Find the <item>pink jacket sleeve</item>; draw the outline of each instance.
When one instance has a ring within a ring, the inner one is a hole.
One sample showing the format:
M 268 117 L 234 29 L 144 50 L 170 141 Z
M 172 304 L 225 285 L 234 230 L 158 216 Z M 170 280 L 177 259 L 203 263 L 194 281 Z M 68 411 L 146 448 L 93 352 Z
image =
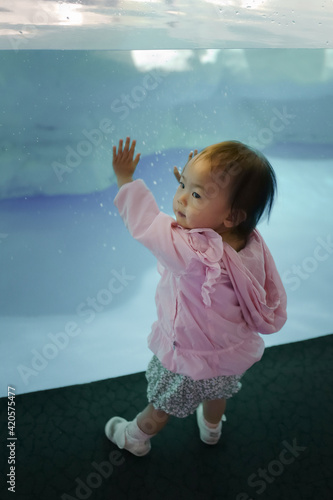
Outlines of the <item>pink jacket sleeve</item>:
M 149 249 L 163 265 L 174 271 L 179 272 L 184 271 L 187 264 L 193 256 L 193 251 L 187 243 L 184 231 L 180 231 L 174 219 L 160 211 L 154 197 L 142 179 L 138 179 L 122 186 L 115 198 L 114 203 L 131 235 Z

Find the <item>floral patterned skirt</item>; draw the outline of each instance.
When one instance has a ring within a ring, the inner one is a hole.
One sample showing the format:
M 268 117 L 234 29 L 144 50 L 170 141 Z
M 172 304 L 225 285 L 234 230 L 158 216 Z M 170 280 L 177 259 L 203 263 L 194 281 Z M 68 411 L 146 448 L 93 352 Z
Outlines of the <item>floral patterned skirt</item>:
M 203 400 L 216 399 L 223 398 L 227 399 L 231 397 L 240 390 L 241 384 L 239 381 L 242 375 L 220 376 L 208 379 L 194 380 L 187 376 L 174 373 L 166 369 L 154 354 L 149 364 L 146 373 L 146 378 L 148 382 L 147 393 L 148 401 L 153 404 L 154 408 L 162 410 L 171 415 L 182 418 L 194 413 L 196 409 Z

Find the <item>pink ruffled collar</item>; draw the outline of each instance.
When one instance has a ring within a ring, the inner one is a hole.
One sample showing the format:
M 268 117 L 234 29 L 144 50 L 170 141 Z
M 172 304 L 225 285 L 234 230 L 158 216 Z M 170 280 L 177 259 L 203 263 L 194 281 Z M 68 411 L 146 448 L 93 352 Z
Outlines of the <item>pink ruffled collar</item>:
M 187 229 L 181 228 L 187 232 L 189 245 L 196 253 L 198 257 L 206 266 L 206 276 L 201 288 L 201 294 L 203 301 L 206 306 L 210 306 L 211 304 L 210 294 L 213 290 L 215 285 L 221 274 L 221 260 L 224 252 L 222 237 L 212 229 L 207 228 Z M 174 224 L 181 227 L 176 223 Z

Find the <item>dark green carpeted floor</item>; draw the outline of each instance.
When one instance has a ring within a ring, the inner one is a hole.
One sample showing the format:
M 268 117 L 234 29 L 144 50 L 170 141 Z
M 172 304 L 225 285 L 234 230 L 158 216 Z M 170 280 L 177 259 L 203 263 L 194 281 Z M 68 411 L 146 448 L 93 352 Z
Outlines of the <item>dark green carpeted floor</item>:
M 194 414 L 186 419 L 172 418 L 165 429 L 152 440 L 152 451 L 145 457 L 139 458 L 117 448 L 104 437 L 104 424 L 112 415 L 120 415 L 131 420 L 146 405 L 146 383 L 144 373 L 140 373 L 93 383 L 27 394 L 16 397 L 16 493 L 8 493 L 6 483 L 8 470 L 6 440 L 7 398 L 1 399 L 1 499 L 30 500 L 80 499 L 103 500 L 281 500 L 333 500 L 333 400 L 332 396 L 333 334 L 320 338 L 266 349 L 263 360 L 251 368 L 243 378 L 243 389 L 228 403 L 222 441 L 213 448 L 200 442 Z

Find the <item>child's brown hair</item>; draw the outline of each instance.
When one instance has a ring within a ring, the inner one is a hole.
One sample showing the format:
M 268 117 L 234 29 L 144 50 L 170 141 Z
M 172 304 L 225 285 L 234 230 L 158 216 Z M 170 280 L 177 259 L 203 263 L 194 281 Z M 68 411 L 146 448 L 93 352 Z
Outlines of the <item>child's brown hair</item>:
M 269 219 L 277 188 L 276 177 L 272 166 L 263 154 L 238 141 L 225 141 L 208 147 L 201 151 L 197 156 L 208 160 L 211 164 L 212 175 L 215 181 L 219 184 L 225 186 L 230 182 L 231 188 L 231 210 L 244 210 L 247 218 L 234 229 L 242 236 L 246 237 L 254 230 L 265 211 Z

